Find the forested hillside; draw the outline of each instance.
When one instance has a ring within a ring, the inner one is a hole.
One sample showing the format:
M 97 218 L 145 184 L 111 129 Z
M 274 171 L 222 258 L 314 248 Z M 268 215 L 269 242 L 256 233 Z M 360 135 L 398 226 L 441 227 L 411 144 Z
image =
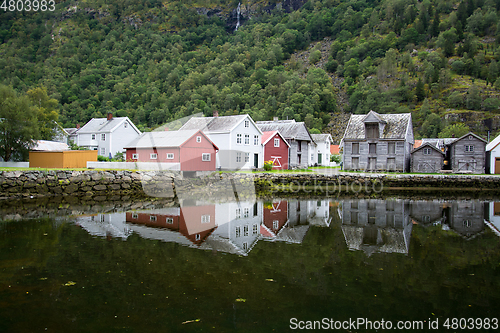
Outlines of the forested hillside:
M 248 113 L 256 120 L 266 120 L 274 116 L 305 121 L 310 128 L 327 131 L 340 126 L 338 112 L 366 113 L 371 109 L 380 113 L 412 112 L 417 136 L 434 137 L 442 133 L 446 126 L 460 123 L 484 136 L 489 129 L 493 135 L 500 127 L 500 51 L 499 0 L 439 1 L 394 0 L 362 1 L 332 0 L 241 1 L 240 25 L 236 32 L 238 1 L 85 0 L 56 2 L 55 11 L 35 12 L 0 10 L 0 83 L 10 85 L 21 93 L 40 86 L 45 87 L 50 97 L 59 101 L 59 121 L 65 127 L 73 127 L 110 112 L 118 116 L 128 116 L 143 130 L 151 129 L 165 122 L 199 112 L 209 115 L 216 110 L 222 115 Z

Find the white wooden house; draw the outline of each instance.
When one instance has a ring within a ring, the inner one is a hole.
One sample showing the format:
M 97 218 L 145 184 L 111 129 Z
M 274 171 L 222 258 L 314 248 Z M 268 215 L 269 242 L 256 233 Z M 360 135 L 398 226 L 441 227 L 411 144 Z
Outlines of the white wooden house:
M 216 167 L 225 170 L 233 170 L 263 168 L 263 158 L 261 141 L 262 133 L 250 116 L 246 114 L 245 115 L 205 117 L 193 117 L 180 128 L 180 130 L 189 130 L 198 129 L 202 131 L 219 149 L 217 156 Z
M 117 152 L 126 153 L 124 148 L 133 140 L 140 136 L 141 133 L 128 117 L 115 117 L 110 113 L 108 113 L 107 118 L 93 118 L 76 132 L 76 143 L 78 146 L 87 148 L 91 150 L 97 150 L 99 155 L 107 157 L 113 157 Z
M 490 174 L 500 174 L 500 135 L 493 140 L 489 143 L 486 146 L 487 157 L 489 157 L 485 162 Z
M 312 140 L 313 138 L 313 143 L 311 143 L 311 156 L 310 165 L 326 166 L 330 166 L 330 146 L 333 142 L 332 138 L 330 134 L 311 134 Z

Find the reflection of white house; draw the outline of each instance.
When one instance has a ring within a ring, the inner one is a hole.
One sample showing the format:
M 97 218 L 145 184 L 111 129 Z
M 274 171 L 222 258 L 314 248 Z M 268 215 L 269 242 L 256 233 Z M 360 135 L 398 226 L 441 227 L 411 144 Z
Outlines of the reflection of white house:
M 308 208 L 309 216 L 308 220 L 310 225 L 324 226 L 329 227 L 331 220 L 329 208 L 329 200 L 309 200 L 308 203 Z
M 500 174 L 500 135 L 496 137 L 496 138 L 486 145 L 486 150 L 489 154 L 489 161 L 488 158 L 485 162 L 487 170 L 489 165 L 489 173 L 492 174 Z
M 496 234 L 500 237 L 500 202 L 491 202 L 489 204 L 488 202 L 489 209 L 488 207 L 489 218 L 483 222 Z
M 190 130 L 194 129 L 201 130 L 219 149 L 216 167 L 226 170 L 233 170 L 259 168 L 263 167 L 263 161 L 261 141 L 262 132 L 256 125 L 250 116 L 246 114 L 245 115 L 205 117 L 193 117 L 182 126 L 179 130 Z
M 311 144 L 311 157 L 310 163 L 311 165 L 326 166 L 330 166 L 330 146 L 333 142 L 332 138 L 330 134 L 311 134 L 312 139 L 315 140 Z
M 124 147 L 134 139 L 141 135 L 141 133 L 128 117 L 114 117 L 110 112 L 106 118 L 93 118 L 76 132 L 76 145 L 87 148 L 91 150 L 98 150 L 98 154 L 102 156 L 111 157 L 115 156 L 115 154 L 121 152 L 125 153 Z
M 93 236 L 104 237 L 113 237 L 125 239 L 132 233 L 132 229 L 127 225 L 124 212 L 120 213 L 104 214 L 86 215 L 80 216 L 76 218 L 75 224 L 80 226 Z

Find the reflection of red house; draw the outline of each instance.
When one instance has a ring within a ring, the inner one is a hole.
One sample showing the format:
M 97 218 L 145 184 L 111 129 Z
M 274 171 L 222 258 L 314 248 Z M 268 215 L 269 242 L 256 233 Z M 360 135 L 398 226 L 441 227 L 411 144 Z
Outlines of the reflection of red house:
M 214 171 L 215 169 L 217 146 L 199 130 L 185 130 L 181 131 L 146 132 L 126 146 L 126 160 L 134 162 L 178 163 L 181 171 Z
M 273 169 L 281 170 L 284 169 L 288 169 L 289 161 L 289 148 L 290 146 L 287 142 L 278 131 L 264 131 L 261 140 L 263 146 L 264 154 L 264 161 L 273 161 Z
M 194 244 L 198 245 L 202 244 L 205 240 L 216 228 L 215 221 L 215 205 L 206 205 L 202 206 L 186 206 L 179 208 L 171 208 L 162 210 L 146 212 L 126 212 L 126 221 L 128 222 L 145 225 L 149 227 L 156 227 L 167 228 L 174 231 L 177 231 L 186 237 Z
M 271 206 L 264 206 L 263 217 L 263 224 L 261 228 L 261 234 L 265 237 L 275 237 L 278 233 L 286 224 L 288 220 L 288 202 L 284 200 L 282 201 L 273 202 Z

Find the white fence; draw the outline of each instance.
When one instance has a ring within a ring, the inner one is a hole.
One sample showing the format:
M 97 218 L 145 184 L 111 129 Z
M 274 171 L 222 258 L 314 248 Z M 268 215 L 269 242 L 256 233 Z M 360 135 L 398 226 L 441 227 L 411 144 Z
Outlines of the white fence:
M 29 162 L 0 162 L 0 167 L 5 167 L 22 168 L 29 168 Z
M 99 162 L 87 161 L 87 168 L 96 169 L 117 169 L 140 170 L 152 170 L 156 171 L 159 170 L 163 170 L 180 171 L 180 163 L 167 163 L 145 162 Z

